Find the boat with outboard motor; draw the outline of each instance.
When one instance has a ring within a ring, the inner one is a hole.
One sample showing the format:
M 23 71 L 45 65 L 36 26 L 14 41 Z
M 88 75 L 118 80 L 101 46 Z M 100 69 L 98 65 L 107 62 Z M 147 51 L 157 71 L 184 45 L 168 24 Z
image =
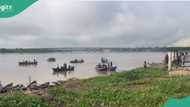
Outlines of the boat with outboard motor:
M 109 62 L 107 58 L 101 58 L 101 64 L 100 62 L 97 66 L 96 64 L 95 70 L 96 68 L 96 71 L 116 71 L 117 67 L 118 66 L 113 66 L 113 65 L 112 61 Z
M 64 66 L 58 66 L 54 68 L 51 69 L 55 72 L 61 72 L 74 71 L 75 69 L 75 67 L 71 65 L 67 65 L 66 63 L 64 64 L 62 65 Z
M 24 66 L 33 65 L 37 65 L 38 64 L 37 60 L 34 59 L 33 61 L 29 61 L 25 60 L 25 61 L 18 62 L 19 66 Z

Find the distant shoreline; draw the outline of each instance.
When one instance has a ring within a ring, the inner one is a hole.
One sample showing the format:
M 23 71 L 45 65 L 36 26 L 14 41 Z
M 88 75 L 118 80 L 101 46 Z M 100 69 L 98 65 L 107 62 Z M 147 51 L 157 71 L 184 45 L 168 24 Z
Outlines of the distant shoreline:
M 149 47 L 133 48 L 94 48 L 96 47 L 90 48 L 86 48 L 82 47 L 80 48 L 17 48 L 13 49 L 3 48 L 0 49 L 0 53 L 45 53 L 62 52 L 161 52 L 176 51 L 181 50 L 190 51 L 190 47 Z

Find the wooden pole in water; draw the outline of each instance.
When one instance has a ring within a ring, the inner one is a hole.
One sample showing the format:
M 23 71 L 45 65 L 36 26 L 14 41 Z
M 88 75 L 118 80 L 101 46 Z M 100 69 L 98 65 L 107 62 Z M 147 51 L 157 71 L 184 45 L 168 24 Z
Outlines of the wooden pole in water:
M 168 71 L 170 71 L 172 67 L 172 53 L 170 52 L 168 52 Z

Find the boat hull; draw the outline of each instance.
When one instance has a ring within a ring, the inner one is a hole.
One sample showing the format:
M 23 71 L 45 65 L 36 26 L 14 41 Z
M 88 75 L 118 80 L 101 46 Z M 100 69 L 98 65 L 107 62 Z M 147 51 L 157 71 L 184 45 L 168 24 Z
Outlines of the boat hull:
M 96 68 L 96 71 L 116 71 L 117 67 L 116 66 L 108 67 L 109 68 L 105 67 L 100 67 L 96 66 L 95 70 Z

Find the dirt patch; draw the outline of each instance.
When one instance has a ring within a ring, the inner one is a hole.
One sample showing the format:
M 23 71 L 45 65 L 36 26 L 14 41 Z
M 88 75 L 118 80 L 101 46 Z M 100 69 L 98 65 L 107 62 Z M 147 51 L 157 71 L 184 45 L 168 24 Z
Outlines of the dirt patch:
M 83 87 L 83 83 L 82 85 L 81 81 L 77 80 L 71 80 L 73 81 L 68 81 L 63 84 L 64 89 L 67 91 L 80 91 Z
M 31 90 L 33 91 L 28 90 L 23 93 L 30 96 L 34 96 L 47 97 L 48 95 L 48 90 L 47 89 L 45 90 Z
M 161 63 L 152 63 L 151 62 L 150 67 L 163 68 L 166 66 L 165 64 Z
M 169 75 L 172 76 L 183 76 L 190 75 L 190 70 L 188 69 L 181 68 L 179 69 L 173 70 L 169 72 Z

